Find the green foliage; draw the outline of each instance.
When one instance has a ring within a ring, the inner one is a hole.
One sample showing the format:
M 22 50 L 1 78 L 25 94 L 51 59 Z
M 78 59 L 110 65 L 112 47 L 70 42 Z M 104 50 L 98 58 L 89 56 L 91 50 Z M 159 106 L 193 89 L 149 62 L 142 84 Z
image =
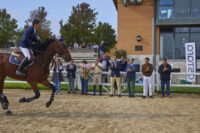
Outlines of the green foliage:
M 75 41 L 79 43 L 80 44 L 84 41 L 87 43 L 95 42 L 99 45 L 102 40 L 104 41 L 106 45 L 105 46 L 106 51 L 108 51 L 113 47 L 114 47 L 116 43 L 116 39 L 115 30 L 111 28 L 113 27 L 107 23 L 105 23 L 99 22 L 98 26 L 95 25 L 96 21 L 96 15 L 99 13 L 95 12 L 95 9 L 91 9 L 89 4 L 85 3 L 81 3 L 83 4 L 78 4 L 77 6 L 73 7 L 72 13 L 67 23 L 65 24 L 64 25 L 62 19 L 60 22 L 61 29 L 60 30 L 61 35 L 64 36 L 65 40 L 65 43 L 69 45 L 69 44 L 74 42 Z
M 119 49 L 121 50 L 117 50 L 116 49 L 115 54 L 117 57 L 117 58 L 121 58 L 123 55 L 126 59 L 127 55 L 127 52 L 125 50 Z
M 6 9 L 0 9 L 0 48 L 7 48 L 8 46 L 8 42 L 12 40 L 14 35 L 15 35 L 15 31 L 17 27 L 17 20 L 12 18 L 11 19 L 11 15 L 7 13 Z
M 47 38 L 56 37 L 53 35 L 52 34 L 50 27 L 50 21 L 46 19 L 47 15 L 47 12 L 45 11 L 45 7 L 37 7 L 39 8 L 30 12 L 30 16 L 25 22 L 26 24 L 30 26 L 30 24 L 31 26 L 34 19 L 38 19 L 40 22 L 40 28 L 37 33 L 37 34 L 41 39 L 42 42 L 46 40 Z
M 105 46 L 105 51 L 107 52 L 112 48 L 114 47 L 116 43 L 116 39 L 115 30 L 111 28 L 113 27 L 110 25 L 108 24 L 110 23 L 105 23 L 99 22 L 98 26 L 95 28 L 94 33 L 94 40 L 92 40 L 98 44 L 101 44 L 99 43 L 103 40 L 106 45 Z
M 88 42 L 90 42 L 92 39 L 92 33 L 94 30 L 95 25 L 96 21 L 96 15 L 99 13 L 95 12 L 95 9 L 91 9 L 89 4 L 85 3 L 81 3 L 83 4 L 78 4 L 77 6 L 73 7 L 71 15 L 67 23 L 63 25 L 63 21 L 61 19 L 60 24 L 61 27 L 60 32 L 63 37 L 64 35 L 65 41 L 65 43 L 69 45 L 69 44 L 75 42 L 73 41 L 77 41 L 79 44 L 83 42 L 83 41 Z

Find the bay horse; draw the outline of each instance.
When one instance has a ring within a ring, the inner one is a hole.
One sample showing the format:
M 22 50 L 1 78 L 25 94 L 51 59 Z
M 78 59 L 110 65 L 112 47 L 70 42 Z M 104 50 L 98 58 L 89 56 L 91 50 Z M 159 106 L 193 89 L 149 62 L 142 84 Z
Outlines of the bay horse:
M 49 66 L 55 54 L 57 54 L 62 57 L 65 61 L 70 61 L 71 57 L 70 53 L 68 49 L 64 43 L 59 43 L 58 40 L 52 40 L 48 42 L 47 41 L 46 48 L 43 52 L 43 53 L 37 56 L 34 62 L 31 66 L 27 67 L 26 74 L 25 76 L 19 76 L 15 74 L 16 70 L 18 66 L 9 62 L 9 58 L 11 54 L 5 53 L 0 53 L 0 100 L 2 107 L 5 111 L 7 115 L 12 115 L 12 112 L 9 110 L 8 105 L 9 107 L 9 102 L 7 98 L 3 93 L 4 83 L 4 81 L 6 77 L 7 76 L 11 78 L 19 80 L 26 81 L 29 83 L 35 94 L 35 96 L 27 98 L 24 97 L 19 100 L 20 103 L 25 102 L 30 102 L 40 97 L 40 94 L 39 89 L 37 85 L 39 83 L 52 89 L 52 92 L 50 98 L 48 102 L 46 102 L 46 107 L 48 108 L 52 103 L 54 99 L 54 96 L 56 89 L 53 84 L 51 84 L 48 80 L 49 72 L 50 74 Z

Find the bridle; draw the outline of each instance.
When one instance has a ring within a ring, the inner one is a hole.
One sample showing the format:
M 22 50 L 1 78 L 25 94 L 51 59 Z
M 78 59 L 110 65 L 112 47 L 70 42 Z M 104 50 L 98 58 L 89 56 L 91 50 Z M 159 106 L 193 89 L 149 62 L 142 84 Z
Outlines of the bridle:
M 65 59 L 66 55 L 65 57 L 65 53 L 63 49 L 63 48 L 67 47 L 66 46 L 64 42 L 59 42 L 58 40 L 58 48 L 60 52 L 61 57 L 64 59 Z

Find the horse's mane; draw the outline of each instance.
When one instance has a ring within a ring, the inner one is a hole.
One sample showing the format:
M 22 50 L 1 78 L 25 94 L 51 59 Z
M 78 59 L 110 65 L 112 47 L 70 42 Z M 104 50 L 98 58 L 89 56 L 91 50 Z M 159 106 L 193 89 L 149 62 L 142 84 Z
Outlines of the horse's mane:
M 37 41 L 36 45 L 33 46 L 32 49 L 35 53 L 36 55 L 44 53 L 50 44 L 52 44 L 55 40 L 56 39 L 48 38 L 42 43 L 38 42 Z
M 40 51 L 45 52 L 49 45 L 55 41 L 55 39 L 54 39 L 49 38 L 47 39 L 41 44 L 40 45 Z

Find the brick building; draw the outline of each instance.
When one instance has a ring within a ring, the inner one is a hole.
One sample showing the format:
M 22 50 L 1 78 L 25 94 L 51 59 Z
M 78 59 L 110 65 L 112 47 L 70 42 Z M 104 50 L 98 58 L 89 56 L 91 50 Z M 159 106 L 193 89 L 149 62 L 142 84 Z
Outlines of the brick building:
M 170 60 L 176 70 L 179 71 L 185 72 L 185 48 L 184 46 L 185 42 L 195 42 L 197 50 L 197 68 L 200 68 L 200 61 L 199 63 L 200 55 L 200 0 L 113 0 L 117 10 L 118 14 L 118 22 L 117 45 L 117 49 L 123 49 L 127 51 L 128 57 L 133 57 L 136 59 L 136 63 L 141 64 L 144 62 L 144 58 L 148 56 L 153 62 L 155 66 L 158 66 L 163 58 Z

